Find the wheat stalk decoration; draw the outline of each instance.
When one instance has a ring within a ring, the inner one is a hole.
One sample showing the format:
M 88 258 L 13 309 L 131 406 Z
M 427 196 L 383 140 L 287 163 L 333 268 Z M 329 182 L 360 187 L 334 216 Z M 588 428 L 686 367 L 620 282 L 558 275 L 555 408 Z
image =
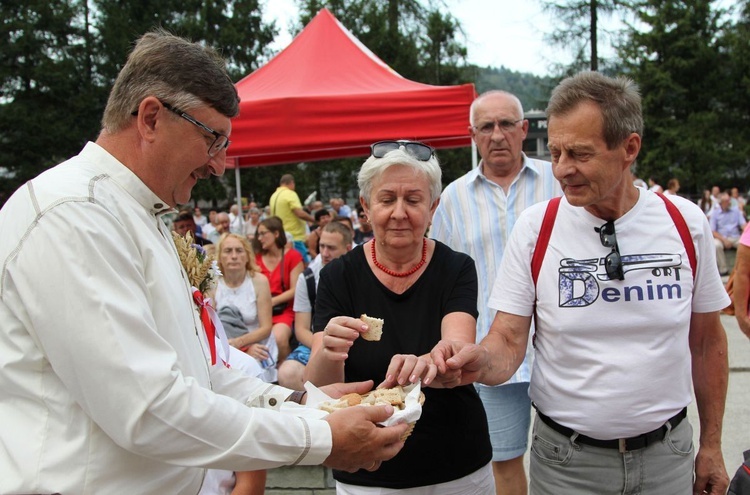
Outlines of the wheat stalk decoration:
M 204 294 L 214 286 L 220 275 L 216 261 L 213 256 L 209 254 L 200 246 L 195 243 L 191 232 L 187 232 L 184 237 L 173 231 L 172 235 L 181 263 L 187 274 L 190 284 Z

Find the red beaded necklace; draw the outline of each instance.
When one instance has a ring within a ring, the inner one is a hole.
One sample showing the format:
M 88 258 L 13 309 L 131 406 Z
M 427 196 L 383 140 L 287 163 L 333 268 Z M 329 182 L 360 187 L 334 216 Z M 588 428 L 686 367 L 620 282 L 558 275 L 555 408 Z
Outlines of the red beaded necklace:
M 426 263 L 427 249 L 427 240 L 423 238 L 422 259 L 412 268 L 405 272 L 399 273 L 392 270 L 379 263 L 376 257 L 376 247 L 375 249 L 376 240 L 373 238 L 371 246 L 371 256 L 374 265 L 382 271 L 391 276 L 401 278 L 409 276 L 416 272 Z

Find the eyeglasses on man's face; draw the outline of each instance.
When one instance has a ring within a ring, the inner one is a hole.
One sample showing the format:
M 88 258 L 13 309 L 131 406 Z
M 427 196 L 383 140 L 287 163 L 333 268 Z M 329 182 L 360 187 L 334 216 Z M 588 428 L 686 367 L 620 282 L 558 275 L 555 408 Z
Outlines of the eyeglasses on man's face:
M 480 134 L 485 135 L 492 135 L 496 127 L 499 127 L 503 133 L 507 133 L 512 131 L 517 128 L 517 124 L 523 121 L 523 119 L 519 119 L 517 120 L 494 120 L 489 122 L 481 123 L 474 127 Z
M 160 100 L 160 103 L 167 109 L 213 136 L 214 140 L 209 147 L 207 152 L 210 157 L 213 157 L 223 150 L 228 148 L 231 143 L 226 135 L 218 132 L 186 113 L 178 109 L 167 103 Z M 134 116 L 138 115 L 138 110 L 135 110 L 130 114 Z
M 605 247 L 612 248 L 612 251 L 605 257 L 604 266 L 609 279 L 613 279 L 624 280 L 624 271 L 617 241 L 614 223 L 612 220 L 599 227 L 594 229 L 599 233 L 601 244 Z
M 388 140 L 377 142 L 371 145 L 371 153 L 374 158 L 382 158 L 391 151 L 402 148 L 413 157 L 421 161 L 428 161 L 434 154 L 434 148 L 419 142 L 402 140 Z
M 223 150 L 228 148 L 230 142 L 227 136 L 218 132 L 186 113 L 176 108 L 165 102 L 161 102 L 163 106 L 172 112 L 198 127 L 214 136 L 214 140 L 208 150 L 208 156 L 213 157 Z

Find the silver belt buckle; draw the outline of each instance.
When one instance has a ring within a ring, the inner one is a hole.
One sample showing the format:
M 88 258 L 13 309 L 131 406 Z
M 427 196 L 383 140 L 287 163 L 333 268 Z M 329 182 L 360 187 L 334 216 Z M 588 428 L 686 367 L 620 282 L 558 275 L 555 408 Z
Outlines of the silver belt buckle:
M 619 440 L 618 438 L 619 447 L 618 449 L 620 453 L 624 453 L 627 452 L 626 439 L 622 438 L 620 438 Z

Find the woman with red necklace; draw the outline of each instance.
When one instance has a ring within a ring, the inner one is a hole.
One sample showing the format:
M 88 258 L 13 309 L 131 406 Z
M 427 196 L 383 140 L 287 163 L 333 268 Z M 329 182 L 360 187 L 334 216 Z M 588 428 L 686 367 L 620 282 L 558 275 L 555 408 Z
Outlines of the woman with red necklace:
M 388 488 L 407 495 L 495 493 L 490 463 L 492 454 L 483 406 L 473 386 L 447 389 L 432 381 L 436 371 L 428 353 L 441 338 L 474 343 L 477 311 L 477 274 L 472 258 L 425 236 L 438 202 L 441 189 L 441 170 L 432 148 L 421 143 L 405 141 L 382 141 L 372 145 L 371 154 L 359 171 L 360 202 L 374 232 L 374 238 L 325 266 L 321 271 L 313 320 L 314 337 L 311 356 L 304 377 L 318 386 L 341 381 L 366 381 L 408 384 L 421 379 L 425 400 L 421 417 L 401 452 L 391 460 L 354 473 L 334 471 L 338 495 L 373 493 L 372 487 Z M 368 328 L 359 318 L 361 314 L 384 319 L 381 341 L 367 341 L 360 337 Z M 398 376 L 389 376 L 389 370 L 400 369 Z

